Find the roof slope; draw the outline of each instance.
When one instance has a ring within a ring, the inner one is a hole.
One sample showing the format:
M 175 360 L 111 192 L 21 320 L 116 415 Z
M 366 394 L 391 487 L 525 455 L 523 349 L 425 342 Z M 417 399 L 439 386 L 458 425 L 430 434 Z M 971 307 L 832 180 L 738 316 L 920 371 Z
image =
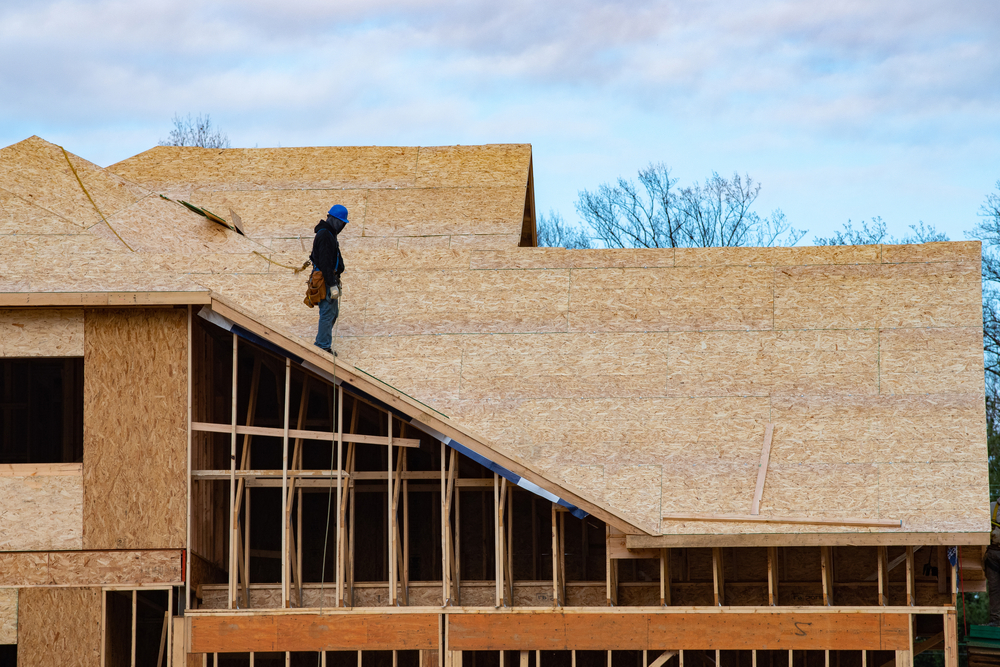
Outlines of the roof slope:
M 531 170 L 531 145 L 490 145 L 441 147 L 333 147 L 261 149 L 209 149 L 189 147 L 157 147 L 109 167 L 110 171 L 150 189 L 202 206 L 230 221 L 232 210 L 244 221 L 247 235 L 277 250 L 301 250 L 301 238 L 311 238 L 314 225 L 335 202 L 348 207 L 352 221 L 343 234 L 358 248 L 387 249 L 418 247 L 499 249 L 517 247 L 522 239 Z
M 670 535 L 763 533 L 872 532 L 984 533 L 989 530 L 981 335 L 980 244 L 974 243 L 782 249 L 560 250 L 379 249 L 349 237 L 343 241 L 348 269 L 336 343 L 342 362 L 370 374 L 448 416 L 449 423 L 537 477 L 648 533 Z M 105 247 L 102 262 L 146 258 L 157 274 L 201 285 L 251 317 L 308 346 L 313 338 L 316 314 L 301 304 L 304 277 L 280 266 L 300 266 L 308 254 L 309 237 L 292 251 L 248 250 L 259 245 L 218 226 L 226 240 L 201 253 L 193 242 L 152 254 L 157 232 L 176 224 L 169 205 L 140 226 L 127 214 L 142 252 L 132 256 L 121 244 Z M 767 516 L 855 517 L 901 520 L 901 529 L 662 520 L 666 514 L 748 514 L 754 493 L 765 428 L 774 423 L 773 441 L 760 512 Z M 11 253 L 0 237 L 0 262 L 11 260 Z M 46 257 L 53 267 L 68 264 L 55 254 Z

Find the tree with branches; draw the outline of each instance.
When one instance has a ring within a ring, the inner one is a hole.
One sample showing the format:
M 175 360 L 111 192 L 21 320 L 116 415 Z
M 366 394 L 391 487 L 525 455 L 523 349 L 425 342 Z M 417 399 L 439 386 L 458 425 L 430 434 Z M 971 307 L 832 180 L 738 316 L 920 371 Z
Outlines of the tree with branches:
M 888 234 L 886 223 L 880 216 L 875 216 L 869 221 L 862 220 L 858 229 L 854 228 L 851 220 L 844 224 L 844 228 L 835 232 L 829 237 L 814 237 L 814 245 L 824 246 L 843 245 L 910 244 L 945 241 L 949 240 L 947 235 L 936 230 L 933 225 L 926 225 L 922 220 L 916 225 L 909 225 L 911 232 L 900 238 Z
M 212 126 L 210 115 L 192 117 L 189 113 L 185 118 L 175 114 L 173 121 L 173 126 L 166 140 L 159 140 L 159 146 L 188 146 L 221 149 L 230 148 L 230 142 L 228 136 L 220 130 Z
M 780 209 L 762 217 L 752 209 L 762 187 L 748 176 L 735 173 L 730 180 L 714 172 L 703 184 L 697 182 L 687 187 L 678 187 L 666 164 L 658 163 L 639 170 L 637 180 L 619 178 L 615 184 L 601 184 L 595 191 L 584 190 L 580 192 L 576 207 L 584 223 L 602 247 L 615 248 L 724 247 L 794 245 L 806 233 L 791 227 Z
M 537 243 L 539 247 L 558 247 L 574 249 L 592 248 L 593 244 L 584 231 L 565 222 L 560 214 L 550 209 L 548 215 L 541 214 L 538 219 L 536 227 L 537 233 Z
M 996 191 L 988 194 L 979 211 L 980 221 L 967 235 L 983 242 L 982 261 L 983 331 L 988 455 L 990 475 L 990 496 L 993 501 L 1000 493 L 1000 407 L 1000 179 L 995 186 Z

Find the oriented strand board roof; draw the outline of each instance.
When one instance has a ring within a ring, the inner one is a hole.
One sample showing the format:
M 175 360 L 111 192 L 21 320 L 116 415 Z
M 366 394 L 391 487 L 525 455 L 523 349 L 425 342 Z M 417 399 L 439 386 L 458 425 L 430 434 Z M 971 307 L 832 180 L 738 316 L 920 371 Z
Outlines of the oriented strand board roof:
M 340 358 L 441 412 L 514 461 L 654 535 L 856 532 L 985 533 L 989 529 L 981 326 L 980 245 L 976 242 L 892 246 L 647 250 L 477 249 L 374 247 L 358 235 L 343 238 L 347 268 L 336 344 Z M 95 224 L 81 204 L 71 216 L 53 212 L 57 202 L 72 201 L 78 184 L 47 173 L 55 163 L 33 173 L 40 191 L 0 178 L 0 188 L 17 198 L 0 238 L 0 272 L 7 292 L 102 288 L 102 266 L 157 290 L 162 279 L 210 291 L 262 322 L 310 344 L 317 314 L 301 305 L 304 277 L 278 265 L 299 266 L 308 255 L 309 239 L 290 239 L 271 249 L 216 225 L 217 240 L 197 224 L 214 225 L 167 202 L 147 207 L 142 189 L 115 214 L 140 251 L 132 254 Z M 661 520 L 665 514 L 749 514 L 766 426 L 774 423 L 770 463 L 760 507 L 764 515 L 900 519 L 901 529 Z M 403 191 L 372 187 L 364 193 L 373 220 L 386 227 L 405 230 L 424 210 Z M 59 287 L 18 278 L 30 262 L 19 257 L 27 251 L 60 276 Z M 281 190 L 239 192 L 274 207 Z M 433 172 L 442 184 L 474 168 L 474 164 Z M 156 149 L 127 162 L 157 172 Z M 176 226 L 195 236 L 162 243 L 155 238 Z M 471 216 L 482 214 L 472 197 L 453 204 Z M 24 234 L 34 209 L 45 235 Z M 213 193 L 230 192 L 220 180 Z
M 531 164 L 530 145 L 490 145 L 441 147 L 333 147 L 265 149 L 209 149 L 160 146 L 111 166 L 109 170 L 146 188 L 200 205 L 231 221 L 231 209 L 244 221 L 249 238 L 284 248 L 311 238 L 314 225 L 335 202 L 347 206 L 352 222 L 344 231 L 357 247 L 380 248 L 424 247 L 502 249 L 517 247 L 521 242 Z

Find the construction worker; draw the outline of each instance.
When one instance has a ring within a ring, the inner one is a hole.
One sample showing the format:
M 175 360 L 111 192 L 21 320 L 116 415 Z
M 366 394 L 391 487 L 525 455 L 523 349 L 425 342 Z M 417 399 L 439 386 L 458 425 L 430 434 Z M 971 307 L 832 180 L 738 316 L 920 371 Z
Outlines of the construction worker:
M 338 204 L 331 207 L 325 220 L 320 221 L 314 229 L 315 235 L 310 256 L 314 272 L 320 272 L 325 284 L 325 290 L 319 303 L 319 313 L 318 330 L 314 344 L 327 352 L 332 352 L 332 330 L 339 313 L 340 277 L 345 267 L 339 246 L 338 235 L 349 222 L 347 207 Z
M 983 559 L 983 567 L 986 577 L 989 608 L 989 626 L 1000 626 L 1000 524 L 997 513 L 998 503 L 995 501 L 990 503 L 991 523 L 991 542 L 987 549 Z

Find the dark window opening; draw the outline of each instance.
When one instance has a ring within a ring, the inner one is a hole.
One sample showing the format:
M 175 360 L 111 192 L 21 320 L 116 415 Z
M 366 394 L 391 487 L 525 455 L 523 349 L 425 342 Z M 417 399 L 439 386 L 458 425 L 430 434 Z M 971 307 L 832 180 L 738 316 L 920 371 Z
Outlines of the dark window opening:
M 0 462 L 5 464 L 82 462 L 83 444 L 83 358 L 12 358 L 0 360 Z

